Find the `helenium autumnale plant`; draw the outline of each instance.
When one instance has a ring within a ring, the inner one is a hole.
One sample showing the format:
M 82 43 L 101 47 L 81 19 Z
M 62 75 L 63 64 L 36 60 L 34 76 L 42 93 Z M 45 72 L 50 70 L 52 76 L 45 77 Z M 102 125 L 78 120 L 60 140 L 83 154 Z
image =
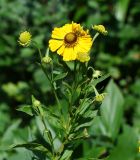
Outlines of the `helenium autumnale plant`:
M 41 52 L 41 50 L 36 42 L 30 32 L 26 31 L 22 32 L 19 37 L 19 44 L 24 47 L 28 47 L 31 45 L 38 50 L 39 55 L 39 59 L 37 63 L 46 77 L 47 81 L 50 82 L 45 84 L 51 86 L 51 91 L 55 101 L 53 106 L 49 106 L 43 102 L 33 95 L 31 96 L 32 104 L 25 106 L 19 108 L 18 110 L 26 113 L 34 118 L 38 120 L 39 125 L 36 126 L 41 127 L 40 132 L 42 138 L 35 137 L 30 141 L 26 143 L 22 144 L 18 144 L 13 147 L 23 147 L 27 149 L 32 151 L 34 158 L 40 160 L 67 160 L 71 159 L 74 150 L 79 140 L 85 140 L 89 138 L 88 128 L 91 126 L 94 119 L 97 116 L 99 108 L 94 107 L 96 103 L 101 104 L 105 97 L 107 96 L 106 93 L 99 93 L 96 88 L 96 85 L 108 77 L 110 75 L 103 75 L 100 70 L 95 70 L 89 63 L 92 57 L 90 52 L 95 40 L 100 34 L 105 35 L 107 34 L 105 27 L 101 25 L 96 25 L 91 28 L 96 32 L 93 37 L 88 30 L 84 30 L 82 26 L 79 24 L 72 22 L 71 24 L 67 24 L 61 27 L 57 27 L 52 31 L 52 35 L 49 41 L 49 46 L 45 54 Z M 89 71 L 91 71 L 91 76 L 87 76 Z

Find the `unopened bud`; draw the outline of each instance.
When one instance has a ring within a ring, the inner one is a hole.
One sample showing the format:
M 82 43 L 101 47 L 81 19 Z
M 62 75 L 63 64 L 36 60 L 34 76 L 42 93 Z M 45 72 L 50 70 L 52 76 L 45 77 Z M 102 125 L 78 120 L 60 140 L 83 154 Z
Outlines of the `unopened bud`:
M 89 135 L 86 128 L 85 128 L 83 132 L 84 135 L 87 139 L 89 136 Z
M 39 107 L 41 104 L 42 103 L 38 100 L 35 100 L 33 103 L 33 104 L 35 107 Z
M 98 32 L 104 35 L 107 35 L 108 33 L 108 32 L 103 25 L 96 25 L 92 26 L 92 28 L 93 29 Z
M 46 64 L 50 63 L 52 61 L 51 57 L 47 56 L 46 56 L 42 58 L 42 62 Z
M 21 46 L 26 47 L 30 44 L 32 35 L 31 34 L 31 33 L 27 31 L 23 31 L 25 32 L 20 33 L 19 37 L 19 41 L 18 41 L 20 45 L 23 45 Z

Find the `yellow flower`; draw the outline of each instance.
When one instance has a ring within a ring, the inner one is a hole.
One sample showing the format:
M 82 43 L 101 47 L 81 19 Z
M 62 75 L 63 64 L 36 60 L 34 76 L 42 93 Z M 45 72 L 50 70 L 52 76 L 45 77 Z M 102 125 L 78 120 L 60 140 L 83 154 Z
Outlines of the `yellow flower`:
M 91 27 L 93 28 L 93 29 L 100 33 L 104 35 L 107 35 L 108 33 L 104 26 L 102 25 L 95 25 Z
M 104 99 L 106 95 L 106 93 L 102 93 L 95 96 L 95 101 L 100 102 L 102 102 Z
M 53 32 L 52 30 L 52 35 L 50 40 L 49 43 L 49 47 L 52 52 L 58 51 L 57 52 L 58 54 L 62 56 L 63 56 L 63 60 L 66 61 L 76 60 L 77 59 L 83 61 L 82 58 L 84 57 L 80 58 L 80 56 L 78 55 L 83 54 L 83 55 L 89 52 L 92 45 L 92 39 L 90 35 L 89 36 L 88 31 L 84 31 L 80 24 L 74 23 L 73 22 L 70 24 L 66 24 L 62 27 L 58 28 L 54 28 Z M 87 59 L 87 56 L 85 56 L 85 59 Z
M 18 41 L 20 45 L 24 46 L 24 47 L 29 45 L 31 40 L 31 36 L 30 32 L 26 31 L 25 31 L 21 33 L 19 37 L 19 41 Z

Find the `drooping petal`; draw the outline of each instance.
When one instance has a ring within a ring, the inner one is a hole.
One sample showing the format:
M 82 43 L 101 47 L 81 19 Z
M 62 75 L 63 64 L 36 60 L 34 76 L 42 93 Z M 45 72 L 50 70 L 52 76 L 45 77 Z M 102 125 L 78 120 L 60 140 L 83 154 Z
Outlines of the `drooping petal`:
M 81 24 L 79 24 L 72 22 L 72 30 L 75 32 L 79 31 L 78 32 L 83 28 L 79 25 Z
M 86 62 L 90 60 L 90 57 L 88 53 L 79 53 L 81 52 L 77 53 L 77 60 L 79 60 L 81 62 Z
M 62 40 L 56 40 L 53 39 L 49 40 L 49 47 L 52 52 L 56 51 L 56 50 L 62 46 L 63 42 Z
M 73 49 L 74 48 L 65 48 L 63 55 L 63 59 L 64 61 L 68 61 L 75 60 L 77 56 Z

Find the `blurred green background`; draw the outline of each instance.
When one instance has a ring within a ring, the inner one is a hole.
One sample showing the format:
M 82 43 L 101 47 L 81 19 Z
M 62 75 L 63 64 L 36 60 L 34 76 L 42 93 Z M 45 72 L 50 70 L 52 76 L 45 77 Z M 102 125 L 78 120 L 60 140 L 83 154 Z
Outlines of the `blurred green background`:
M 133 152 L 128 154 L 127 149 L 132 147 L 135 140 L 138 147 L 138 139 L 140 136 L 140 23 L 139 19 L 140 15 L 140 0 L 109 0 L 42 0 L 0 0 L 0 160 L 30 160 L 32 153 L 28 152 L 23 149 L 9 150 L 9 146 L 15 143 L 25 142 L 30 139 L 28 132 L 29 128 L 27 126 L 28 122 L 34 123 L 29 116 L 26 115 L 15 110 L 20 106 L 31 103 L 31 99 L 30 95 L 33 94 L 42 101 L 49 103 L 52 101 L 51 96 L 52 94 L 50 89 L 42 72 L 35 63 L 38 59 L 38 55 L 35 49 L 31 47 L 27 48 L 23 48 L 18 45 L 18 37 L 20 32 L 26 30 L 26 29 L 30 31 L 44 53 L 48 46 L 48 41 L 51 35 L 51 32 L 54 26 L 61 26 L 72 21 L 79 23 L 88 28 L 95 24 L 101 24 L 105 25 L 109 33 L 107 37 L 102 36 L 96 40 L 91 54 L 93 58 L 90 63 L 94 68 L 110 74 L 120 89 L 118 95 L 122 94 L 124 98 L 123 111 L 123 115 L 121 121 L 121 126 L 118 127 L 119 133 L 114 137 L 113 144 L 110 140 L 99 138 L 104 134 L 97 131 L 96 125 L 90 129 L 96 140 L 94 144 L 91 142 L 79 144 L 81 149 L 78 154 L 78 146 L 73 158 L 76 159 L 88 154 L 89 150 L 95 153 L 102 152 L 108 154 L 107 152 L 103 152 L 102 147 L 111 149 L 111 156 L 110 160 L 139 160 L 138 148 L 132 148 Z M 117 108 L 114 112 L 110 111 L 109 115 L 118 114 Z M 119 104 L 119 97 L 116 105 L 116 109 Z M 122 159 L 117 155 L 125 156 Z M 106 86 L 105 82 L 102 86 Z M 93 146 L 100 146 L 99 148 Z M 35 131 L 34 127 L 31 128 Z

